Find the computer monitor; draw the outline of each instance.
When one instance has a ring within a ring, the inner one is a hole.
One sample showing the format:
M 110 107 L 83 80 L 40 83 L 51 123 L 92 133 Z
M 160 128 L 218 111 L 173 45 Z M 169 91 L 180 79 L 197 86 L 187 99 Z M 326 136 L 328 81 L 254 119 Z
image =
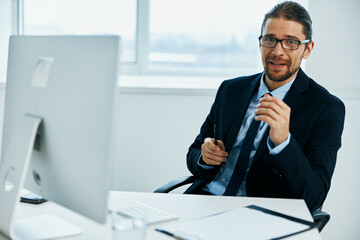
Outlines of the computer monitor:
M 113 114 L 116 107 L 115 94 L 118 75 L 120 40 L 119 36 L 12 36 L 10 39 L 5 101 L 0 172 L 0 232 L 11 237 L 21 233 L 21 225 L 14 219 L 14 215 L 22 187 L 27 189 L 102 224 L 106 221 L 108 194 L 112 178 L 111 170 L 114 164 L 117 114 Z

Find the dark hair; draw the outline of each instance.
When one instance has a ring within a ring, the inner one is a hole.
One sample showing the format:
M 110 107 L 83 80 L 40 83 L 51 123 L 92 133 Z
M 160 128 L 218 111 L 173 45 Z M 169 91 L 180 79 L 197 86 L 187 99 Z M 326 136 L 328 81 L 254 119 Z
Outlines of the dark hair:
M 265 15 L 261 28 L 261 33 L 262 35 L 265 25 L 266 21 L 271 18 L 285 18 L 285 19 L 297 22 L 303 25 L 304 29 L 303 30 L 304 35 L 305 33 L 306 38 L 312 40 L 312 22 L 310 16 L 308 12 L 304 7 L 299 4 L 295 2 L 290 1 L 287 1 L 280 3 L 275 6 L 267 13 Z

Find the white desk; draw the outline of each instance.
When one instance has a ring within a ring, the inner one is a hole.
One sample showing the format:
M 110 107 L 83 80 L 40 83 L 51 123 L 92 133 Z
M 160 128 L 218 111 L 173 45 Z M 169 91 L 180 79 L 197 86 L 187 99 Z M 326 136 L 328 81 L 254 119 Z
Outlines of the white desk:
M 312 222 L 312 217 L 303 200 L 269 199 L 264 198 L 232 197 L 192 195 L 174 194 L 144 193 L 129 192 L 117 192 L 128 198 L 174 213 L 180 217 L 179 220 L 172 221 L 158 224 L 154 224 L 147 227 L 147 240 L 173 240 L 173 238 L 155 231 L 154 228 L 177 221 L 187 220 L 209 215 L 218 212 L 244 206 L 253 204 L 289 215 L 307 220 Z M 82 228 L 84 233 L 79 236 L 65 239 L 71 239 L 78 240 L 82 239 L 90 240 L 111 239 L 110 221 L 105 225 L 101 225 L 85 218 L 62 207 L 52 202 L 47 202 L 39 205 L 20 203 L 17 215 L 19 217 L 24 217 L 38 215 L 46 213 L 56 215 Z M 304 233 L 287 238 L 290 239 L 304 239 L 319 240 L 321 239 L 317 229 L 313 229 Z M 7 239 L 0 236 L 0 240 Z

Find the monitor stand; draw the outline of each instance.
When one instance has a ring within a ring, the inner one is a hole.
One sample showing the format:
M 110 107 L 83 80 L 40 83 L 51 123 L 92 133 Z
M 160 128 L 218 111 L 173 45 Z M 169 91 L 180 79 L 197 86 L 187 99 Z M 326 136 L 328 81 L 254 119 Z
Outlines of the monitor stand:
M 24 115 L 21 119 L 10 141 L 9 148 L 4 158 L 1 162 L 0 169 L 0 233 L 13 239 L 47 239 L 72 236 L 81 234 L 81 229 L 55 216 L 49 215 L 37 216 L 24 219 L 15 219 L 15 214 L 20 198 L 20 193 L 23 187 L 29 165 L 37 131 L 42 120 L 40 117 L 29 115 Z

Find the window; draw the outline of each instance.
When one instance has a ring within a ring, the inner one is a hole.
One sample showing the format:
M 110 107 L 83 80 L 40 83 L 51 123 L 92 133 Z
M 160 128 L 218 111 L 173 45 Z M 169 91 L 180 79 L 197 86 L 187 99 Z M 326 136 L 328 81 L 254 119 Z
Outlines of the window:
M 39 34 L 118 34 L 122 36 L 122 51 L 123 73 L 160 75 L 231 76 L 254 73 L 262 70 L 258 41 L 260 29 L 264 14 L 280 0 L 255 0 L 251 1 L 239 0 L 104 0 L 51 0 L 18 0 L 23 2 L 23 17 L 21 33 L 30 35 Z M 307 8 L 307 0 L 300 1 Z
M 242 68 L 245 71 L 253 72 L 261 69 L 261 63 L 259 55 L 258 38 L 264 13 L 279 1 L 262 0 L 252 1 L 226 0 L 219 1 L 217 0 L 174 0 L 170 1 L 166 0 L 151 0 L 150 13 L 150 37 L 149 68 L 155 68 L 159 69 L 169 67 L 194 69 L 214 72 L 214 70 L 221 72 L 229 71 Z
M 136 0 L 128 0 L 124 1 L 112 0 L 50 0 L 23 0 L 23 34 L 30 35 L 36 35 L 40 34 L 44 35 L 73 34 L 116 34 L 122 36 L 122 58 L 124 62 L 132 63 L 136 62 L 136 8 Z

